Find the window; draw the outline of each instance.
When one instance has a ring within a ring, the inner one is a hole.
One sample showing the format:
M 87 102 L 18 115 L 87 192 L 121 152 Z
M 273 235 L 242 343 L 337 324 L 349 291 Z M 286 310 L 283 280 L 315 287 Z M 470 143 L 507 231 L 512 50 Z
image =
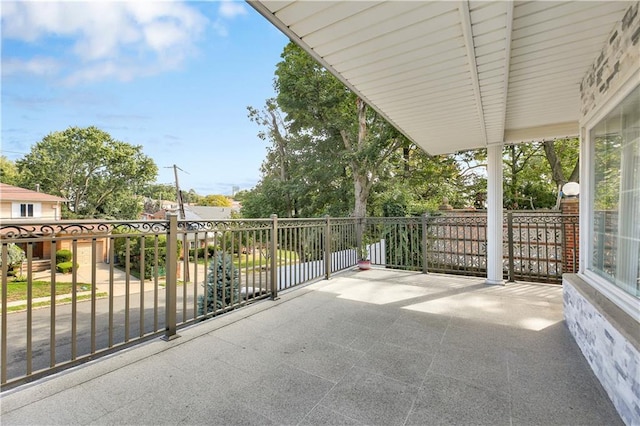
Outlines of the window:
M 20 217 L 34 217 L 34 205 L 32 204 L 20 204 Z
M 640 298 L 640 87 L 636 87 L 620 104 L 595 125 L 590 134 L 591 148 L 591 192 L 590 203 L 592 211 L 589 221 L 590 228 L 588 269 L 632 296 Z

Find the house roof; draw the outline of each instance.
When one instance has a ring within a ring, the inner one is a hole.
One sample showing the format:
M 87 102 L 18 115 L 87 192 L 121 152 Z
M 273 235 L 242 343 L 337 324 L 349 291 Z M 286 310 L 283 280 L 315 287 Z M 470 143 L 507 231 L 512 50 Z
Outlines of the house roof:
M 47 194 L 22 188 L 3 183 L 0 183 L 0 200 L 7 201 L 45 202 L 64 202 L 68 200 L 60 197 Z
M 290 1 L 249 0 L 249 4 L 305 50 L 407 136 L 428 153 L 438 154 L 485 147 L 489 145 L 578 135 L 580 111 L 580 82 L 608 39 L 609 34 L 632 2 L 608 1 L 540 1 L 522 2 L 492 1 L 317 1 L 294 0 Z
M 186 220 L 198 221 L 215 220 L 222 220 L 229 219 L 231 216 L 232 208 L 228 207 L 197 206 L 185 205 L 185 212 Z

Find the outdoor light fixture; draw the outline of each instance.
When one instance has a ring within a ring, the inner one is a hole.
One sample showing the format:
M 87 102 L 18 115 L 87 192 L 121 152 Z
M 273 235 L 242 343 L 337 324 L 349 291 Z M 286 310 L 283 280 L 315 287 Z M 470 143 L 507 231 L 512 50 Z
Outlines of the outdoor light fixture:
M 579 193 L 579 183 L 575 182 L 569 182 L 565 184 L 564 184 L 562 188 L 562 193 L 567 197 L 571 198 L 576 197 Z

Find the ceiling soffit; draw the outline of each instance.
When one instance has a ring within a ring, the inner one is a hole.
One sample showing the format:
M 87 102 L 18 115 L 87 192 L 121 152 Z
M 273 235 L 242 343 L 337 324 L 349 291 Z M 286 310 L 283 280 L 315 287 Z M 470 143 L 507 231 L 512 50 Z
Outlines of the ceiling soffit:
M 431 154 L 449 153 L 458 150 L 479 148 L 498 143 L 577 135 L 580 105 L 579 82 L 601 49 L 615 23 L 621 19 L 628 2 L 515 2 L 465 1 L 407 2 L 332 1 L 314 2 L 296 0 L 292 1 L 248 1 L 252 6 L 323 65 L 415 143 Z

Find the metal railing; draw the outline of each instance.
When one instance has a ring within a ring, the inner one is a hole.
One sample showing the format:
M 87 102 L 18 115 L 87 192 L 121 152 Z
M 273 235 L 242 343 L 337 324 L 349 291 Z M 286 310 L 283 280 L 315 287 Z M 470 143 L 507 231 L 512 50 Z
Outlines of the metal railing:
M 0 376 L 3 389 L 56 371 L 153 337 L 175 338 L 180 328 L 267 297 L 275 299 L 279 292 L 321 278 L 355 265 L 355 219 L 345 218 L 303 219 L 253 219 L 208 221 L 180 221 L 173 216 L 167 221 L 62 221 L 54 223 L 5 223 L 1 224 L 2 296 L 2 327 L 0 339 Z M 69 250 L 71 261 L 68 275 L 56 272 L 56 255 L 61 250 Z M 9 248 L 14 244 L 22 248 L 27 259 L 15 269 L 9 265 Z M 33 264 L 42 256 L 51 257 L 51 271 L 44 273 L 34 272 Z M 43 298 L 37 296 L 42 286 L 49 295 Z M 68 293 L 68 300 L 60 300 L 57 293 Z M 23 288 L 23 294 L 16 296 L 15 288 Z
M 173 216 L 163 221 L 63 221 L 52 223 L 1 223 L 0 230 L 2 273 L 2 321 L 0 341 L 1 385 L 4 389 L 158 336 L 169 340 L 175 338 L 180 328 L 266 298 L 277 299 L 278 293 L 355 266 L 362 246 L 373 264 L 389 268 L 483 276 L 486 272 L 486 217 L 480 213 L 401 218 L 349 218 L 287 219 L 278 218 L 207 221 L 182 221 Z M 552 215 L 530 220 L 527 214 L 508 213 L 505 223 L 505 273 L 512 279 L 559 280 L 567 250 L 561 246 L 572 224 L 577 226 L 577 218 Z M 22 247 L 27 259 L 17 266 L 9 265 L 11 245 Z M 71 257 L 67 274 L 56 272 L 57 256 Z M 33 265 L 50 257 L 51 271 L 37 272 Z M 40 290 L 48 295 L 40 298 Z
M 447 213 L 439 215 L 407 218 L 365 218 L 365 242 L 369 250 L 372 263 L 393 268 L 475 276 L 486 276 L 487 223 L 485 212 L 472 213 Z M 576 272 L 578 268 L 578 215 L 568 215 L 553 211 L 510 211 L 505 215 L 503 228 L 504 278 L 509 280 L 560 283 L 564 272 Z

